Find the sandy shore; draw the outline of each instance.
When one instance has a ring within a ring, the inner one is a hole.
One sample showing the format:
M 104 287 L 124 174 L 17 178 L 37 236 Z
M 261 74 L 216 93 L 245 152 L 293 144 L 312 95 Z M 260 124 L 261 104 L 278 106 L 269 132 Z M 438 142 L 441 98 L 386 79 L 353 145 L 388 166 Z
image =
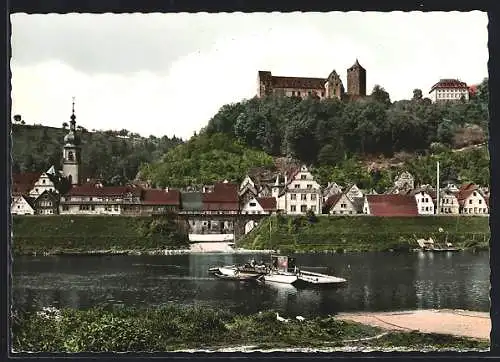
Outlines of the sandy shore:
M 422 310 L 399 312 L 390 312 L 372 313 L 368 312 L 356 313 L 342 313 L 337 316 L 339 319 L 348 320 L 379 327 L 389 330 L 412 331 L 419 331 L 425 333 L 436 333 L 475 338 L 479 339 L 490 340 L 491 322 L 489 313 L 460 310 L 454 310 L 444 309 L 442 310 Z

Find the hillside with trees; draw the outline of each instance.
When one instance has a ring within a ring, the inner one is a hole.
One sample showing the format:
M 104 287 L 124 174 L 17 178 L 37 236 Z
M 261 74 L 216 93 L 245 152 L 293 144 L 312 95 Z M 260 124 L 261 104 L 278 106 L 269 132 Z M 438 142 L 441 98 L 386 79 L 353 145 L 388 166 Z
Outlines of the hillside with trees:
M 484 143 L 488 136 L 488 87 L 486 78 L 478 88 L 478 92 L 468 103 L 464 100 L 458 103 L 434 104 L 418 89 L 414 89 L 412 99 L 391 102 L 389 94 L 380 86 L 375 86 L 369 98 L 351 102 L 328 99 L 271 96 L 264 98 L 256 98 L 223 106 L 202 131 L 188 143 L 173 149 L 160 160 L 143 168 L 143 176 L 157 184 L 174 186 L 216 181 L 225 178 L 240 182 L 250 166 L 272 165 L 264 155 L 287 157 L 312 166 L 321 185 L 333 180 L 344 185 L 353 182 L 364 188 L 380 191 L 391 185 L 397 173 L 404 169 L 411 171 L 415 175 L 417 183 L 435 183 L 435 165 L 437 160 L 441 160 L 442 180 L 471 181 L 485 185 L 489 183 L 489 154 L 486 146 L 455 152 L 457 148 Z M 243 156 L 247 152 L 251 156 Z
M 137 134 L 131 133 L 126 130 L 116 131 L 90 131 L 78 125 L 78 130 L 81 134 L 82 142 L 82 162 L 84 175 L 101 178 L 105 184 L 114 185 L 119 185 L 135 178 L 141 164 L 152 162 L 158 159 L 173 147 L 184 142 L 176 137 L 169 138 L 165 136 L 159 138 L 152 136 L 145 138 Z M 67 132 L 68 125 L 63 123 L 62 128 L 57 128 L 40 125 L 26 125 L 24 121 L 15 116 L 12 126 L 12 172 L 38 172 L 45 171 L 52 165 L 59 169 L 61 168 L 63 138 Z

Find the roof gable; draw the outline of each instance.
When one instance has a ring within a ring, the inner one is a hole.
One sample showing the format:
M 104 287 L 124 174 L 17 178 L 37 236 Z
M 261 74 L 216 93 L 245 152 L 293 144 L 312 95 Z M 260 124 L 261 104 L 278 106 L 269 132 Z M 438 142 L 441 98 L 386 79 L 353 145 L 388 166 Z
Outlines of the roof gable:
M 259 197 L 254 199 L 259 203 L 263 210 L 268 211 L 273 211 L 277 209 L 277 205 L 276 200 L 274 197 Z

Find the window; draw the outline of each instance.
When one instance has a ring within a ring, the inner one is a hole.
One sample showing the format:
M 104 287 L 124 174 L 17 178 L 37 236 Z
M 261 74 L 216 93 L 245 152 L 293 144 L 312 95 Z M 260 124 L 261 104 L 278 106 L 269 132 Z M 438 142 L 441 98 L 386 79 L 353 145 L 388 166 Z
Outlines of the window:
M 306 180 L 307 179 L 307 175 L 301 175 L 301 180 Z
M 291 200 L 296 200 L 296 194 L 291 194 Z
M 91 205 L 91 210 L 94 211 L 95 211 L 95 205 Z
M 312 206 L 311 207 L 311 212 L 312 210 L 315 214 L 316 210 L 316 206 L 314 205 Z
M 72 151 L 69 151 L 68 154 L 68 160 L 70 161 L 74 161 L 74 155 Z
M 307 187 L 307 189 L 312 189 L 312 184 L 308 184 Z
M 119 206 L 118 205 L 114 205 L 114 211 L 119 211 Z
M 472 204 L 472 200 L 469 200 L 469 204 Z
M 63 205 L 62 208 L 63 211 L 68 211 L 69 207 L 67 205 Z
M 295 184 L 294 187 L 295 189 L 299 189 L 300 187 L 300 185 L 299 184 Z
M 295 96 L 295 91 L 292 91 L 292 96 Z
M 321 92 L 321 97 L 325 97 L 325 92 L 323 92 L 325 91 Z
M 38 188 L 37 189 L 36 187 L 35 192 L 38 193 Z
M 421 207 L 421 210 L 422 212 L 426 210 L 425 209 L 424 207 Z
M 311 91 L 308 91 L 308 92 L 309 97 L 312 93 Z
M 425 211 L 429 211 L 429 207 L 425 207 Z
M 20 205 L 18 205 L 17 208 L 20 209 Z
M 474 213 L 477 213 L 477 207 L 474 207 Z
M 477 196 L 477 193 L 475 192 L 473 192 L 473 196 Z
M 296 206 L 295 205 L 291 205 L 290 207 L 290 211 L 293 212 L 297 211 L 296 210 Z
M 306 196 L 308 195 L 305 194 L 301 194 L 301 200 L 303 201 L 307 200 Z
M 301 92 L 300 91 L 297 92 L 299 97 L 300 95 L 301 97 Z
M 342 203 L 341 206 L 341 208 L 344 208 L 342 209 L 346 208 L 347 205 L 344 203 Z
M 478 201 L 479 204 L 482 204 L 482 200 L 480 198 Z
M 316 201 L 317 197 L 317 195 L 315 194 L 311 194 L 311 201 Z
M 303 213 L 307 211 L 307 205 L 301 205 L 301 212 L 303 212 Z
M 45 184 L 46 180 L 44 178 L 42 181 L 42 184 Z
M 249 206 L 254 207 L 256 206 L 256 203 L 255 202 L 251 202 L 250 204 L 249 202 Z

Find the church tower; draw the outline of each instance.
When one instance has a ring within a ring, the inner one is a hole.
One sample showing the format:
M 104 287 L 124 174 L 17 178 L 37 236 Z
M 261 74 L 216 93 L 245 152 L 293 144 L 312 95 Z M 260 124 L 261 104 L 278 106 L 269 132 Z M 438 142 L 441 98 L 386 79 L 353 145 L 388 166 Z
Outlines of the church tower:
M 81 149 L 80 144 L 81 144 L 80 137 L 76 131 L 76 118 L 74 108 L 74 97 L 73 99 L 72 108 L 72 112 L 69 131 L 67 135 L 64 137 L 63 156 L 63 174 L 69 181 L 71 185 L 78 185 L 80 180 L 81 153 Z
M 347 91 L 348 95 L 353 96 L 366 96 L 366 71 L 359 63 L 357 58 L 353 66 L 347 69 Z

